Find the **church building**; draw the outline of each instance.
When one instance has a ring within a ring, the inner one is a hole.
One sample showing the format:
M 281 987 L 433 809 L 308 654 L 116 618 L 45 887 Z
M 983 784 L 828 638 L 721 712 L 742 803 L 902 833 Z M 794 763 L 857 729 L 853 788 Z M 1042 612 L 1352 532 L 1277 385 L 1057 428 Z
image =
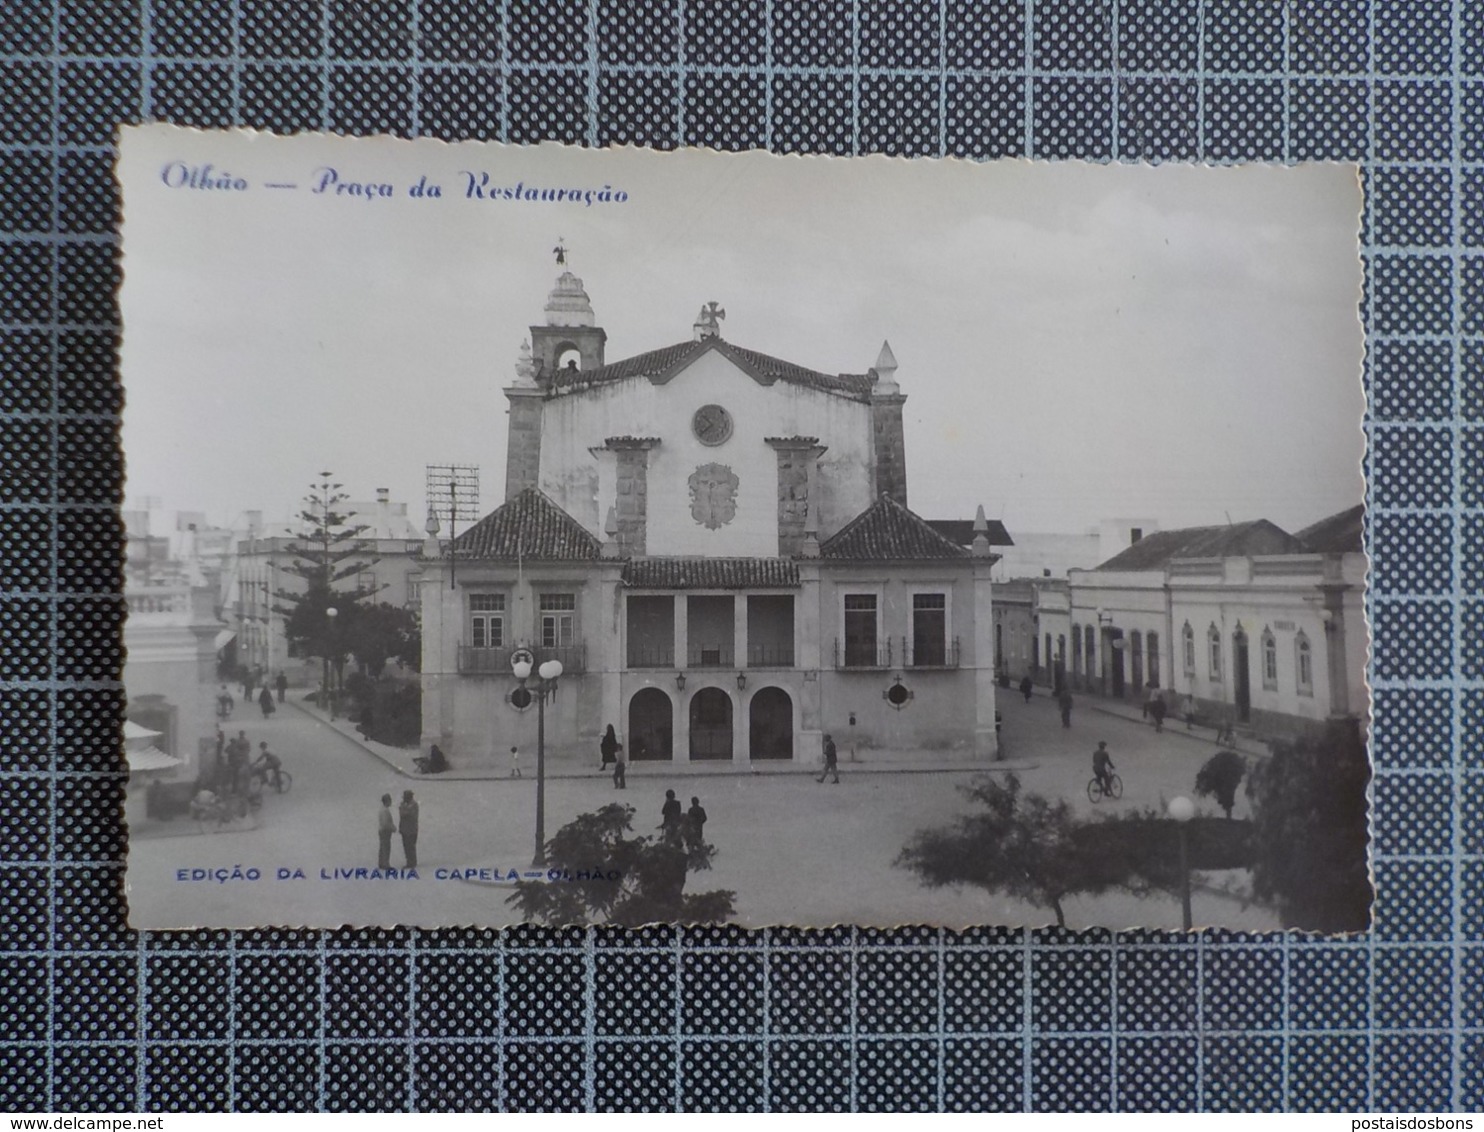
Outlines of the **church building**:
M 438 743 L 453 765 L 503 765 L 511 746 L 534 750 L 537 710 L 511 671 L 513 651 L 561 661 L 563 673 L 545 711 L 547 753 L 560 765 L 597 767 L 599 738 L 612 723 L 632 760 L 818 763 L 824 734 L 832 734 L 840 752 L 943 753 L 992 757 L 996 751 L 989 525 L 979 516 L 969 546 L 944 536 L 909 509 L 902 392 L 889 344 L 865 373 L 826 373 L 729 342 L 721 334 L 724 310 L 707 303 L 683 341 L 613 362 L 581 279 L 562 273 L 504 391 L 509 407 L 505 503 L 429 552 L 421 586 L 423 645 L 423 746 Z

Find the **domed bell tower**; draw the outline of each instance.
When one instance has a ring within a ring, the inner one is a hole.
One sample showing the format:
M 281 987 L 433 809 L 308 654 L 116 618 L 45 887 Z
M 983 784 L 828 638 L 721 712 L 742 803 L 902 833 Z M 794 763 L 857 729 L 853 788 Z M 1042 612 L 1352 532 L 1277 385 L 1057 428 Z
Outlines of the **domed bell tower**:
M 506 488 L 505 497 L 507 501 L 525 489 L 539 487 L 543 408 L 547 394 L 563 373 L 575 373 L 603 366 L 606 332 L 595 324 L 595 316 L 581 279 L 564 270 L 548 297 L 545 309 L 546 322 L 530 326 L 530 341 L 523 343 L 514 382 L 503 390 L 509 402 Z M 565 264 L 566 249 L 559 244 L 556 249 L 558 264 Z

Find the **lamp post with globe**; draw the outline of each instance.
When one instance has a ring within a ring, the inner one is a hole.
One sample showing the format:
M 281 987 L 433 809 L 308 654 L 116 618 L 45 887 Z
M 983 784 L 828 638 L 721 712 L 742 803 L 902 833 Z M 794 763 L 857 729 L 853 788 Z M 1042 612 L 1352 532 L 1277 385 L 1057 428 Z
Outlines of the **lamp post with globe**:
M 563 667 L 560 661 L 554 659 L 543 662 L 536 671 L 536 678 L 532 680 L 533 657 L 528 649 L 518 649 L 512 655 L 512 672 L 522 690 L 535 698 L 538 709 L 536 820 L 533 865 L 542 867 L 546 862 L 544 828 L 544 710 L 547 697 L 555 692 Z
M 1185 930 L 1192 929 L 1191 882 L 1188 842 L 1188 827 L 1196 812 L 1195 804 L 1189 797 L 1177 796 L 1168 803 L 1167 814 L 1176 822 L 1179 838 L 1179 870 L 1182 911 L 1182 925 Z
M 335 721 L 335 699 L 331 686 L 331 656 L 335 634 L 336 619 L 338 612 L 336 607 L 330 606 L 324 611 L 327 619 L 326 626 L 325 655 L 323 659 L 323 681 L 325 704 L 331 720 Z

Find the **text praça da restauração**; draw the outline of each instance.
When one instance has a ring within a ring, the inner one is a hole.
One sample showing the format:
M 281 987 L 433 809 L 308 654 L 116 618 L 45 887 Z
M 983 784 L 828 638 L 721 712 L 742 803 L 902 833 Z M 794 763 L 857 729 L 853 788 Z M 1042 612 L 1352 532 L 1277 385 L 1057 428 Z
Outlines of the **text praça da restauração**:
M 194 165 L 179 160 L 165 163 L 159 175 L 166 188 L 197 191 L 239 193 L 258 189 L 277 192 L 296 192 L 323 198 L 374 201 L 405 197 L 421 200 L 462 199 L 466 200 L 572 204 L 587 206 L 627 203 L 629 192 L 606 183 L 600 187 L 558 186 L 528 183 L 523 179 L 498 180 L 487 170 L 458 170 L 453 176 L 453 182 L 448 188 L 423 173 L 405 184 L 344 174 L 333 166 L 319 166 L 306 178 L 288 177 L 278 180 L 255 180 L 216 168 L 212 163 Z

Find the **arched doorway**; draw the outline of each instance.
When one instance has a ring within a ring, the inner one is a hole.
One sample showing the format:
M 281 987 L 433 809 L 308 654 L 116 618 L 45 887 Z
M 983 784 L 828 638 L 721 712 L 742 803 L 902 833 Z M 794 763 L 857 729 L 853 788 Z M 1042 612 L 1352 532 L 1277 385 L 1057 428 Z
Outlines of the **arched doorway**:
M 752 698 L 749 707 L 750 736 L 749 741 L 750 758 L 754 760 L 776 759 L 789 761 L 793 756 L 793 708 L 791 698 L 786 691 L 777 687 L 766 687 L 757 691 Z
M 732 706 L 731 696 L 718 687 L 709 687 L 698 690 L 690 701 L 690 759 L 695 760 L 731 760 L 733 751 Z
M 631 760 L 670 760 L 673 752 L 673 707 L 669 695 L 657 688 L 650 687 L 639 690 L 630 701 L 628 735 L 628 755 Z

